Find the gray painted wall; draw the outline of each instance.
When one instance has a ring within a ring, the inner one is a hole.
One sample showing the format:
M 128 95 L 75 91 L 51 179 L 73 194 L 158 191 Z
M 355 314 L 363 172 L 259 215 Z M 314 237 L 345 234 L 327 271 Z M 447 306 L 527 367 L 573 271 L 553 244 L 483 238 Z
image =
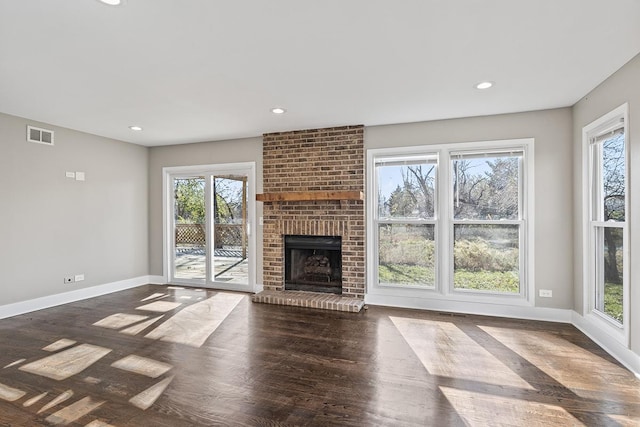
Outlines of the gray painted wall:
M 0 264 L 2 291 L 0 301 L 1 305 L 141 276 L 148 275 L 148 154 L 146 148 L 134 145 L 8 115 L 0 114 L 0 233 L 2 245 L 0 249 Z M 55 130 L 55 146 L 47 146 L 26 141 L 26 124 Z M 65 177 L 65 171 L 82 171 L 86 173 L 86 181 L 80 182 Z M 63 277 L 83 273 L 87 280 L 71 284 L 63 284 Z
M 206 142 L 173 146 L 153 147 L 149 149 L 149 204 L 150 208 L 149 223 L 149 247 L 150 259 L 149 270 L 151 275 L 163 275 L 162 192 L 162 168 L 167 167 L 247 162 L 256 162 L 256 193 L 262 192 L 262 137 L 252 138 L 226 141 Z M 257 283 L 262 284 L 262 227 L 258 226 L 256 236 L 257 244 Z M 257 203 L 256 219 L 262 215 L 262 203 Z
M 630 239 L 631 267 L 630 276 L 632 280 L 630 284 L 630 330 L 631 348 L 636 354 L 640 354 L 640 274 L 640 263 L 637 262 L 640 243 L 640 194 L 637 190 L 640 186 L 640 169 L 636 166 L 640 165 L 640 55 L 638 55 L 577 103 L 573 109 L 574 140 L 573 147 L 573 157 L 575 166 L 574 177 L 574 207 L 576 214 L 574 239 L 575 255 L 575 291 L 574 306 L 576 311 L 582 314 L 583 308 L 583 270 L 582 253 L 583 247 L 582 194 L 583 190 L 582 169 L 582 128 L 591 122 L 626 102 L 629 104 L 629 160 L 630 180 L 627 193 L 630 197 L 630 211 L 627 215 L 630 220 Z
M 573 309 L 573 260 L 572 151 L 571 108 L 532 112 L 416 123 L 369 127 L 365 129 L 365 149 L 478 141 L 526 138 L 535 138 L 535 263 L 536 306 L 541 307 Z M 549 289 L 553 291 L 553 298 L 539 298 L 537 289 Z

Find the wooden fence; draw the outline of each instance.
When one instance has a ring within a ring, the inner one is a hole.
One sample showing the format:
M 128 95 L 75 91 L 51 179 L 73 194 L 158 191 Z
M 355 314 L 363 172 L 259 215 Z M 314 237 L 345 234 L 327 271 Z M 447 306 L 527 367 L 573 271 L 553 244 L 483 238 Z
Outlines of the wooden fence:
M 243 237 L 243 224 L 216 224 L 214 228 L 215 232 L 214 237 L 215 248 L 232 247 L 242 248 L 244 253 L 246 246 L 245 240 Z M 183 245 L 204 246 L 206 242 L 205 224 L 176 224 L 175 231 L 175 241 L 176 245 Z

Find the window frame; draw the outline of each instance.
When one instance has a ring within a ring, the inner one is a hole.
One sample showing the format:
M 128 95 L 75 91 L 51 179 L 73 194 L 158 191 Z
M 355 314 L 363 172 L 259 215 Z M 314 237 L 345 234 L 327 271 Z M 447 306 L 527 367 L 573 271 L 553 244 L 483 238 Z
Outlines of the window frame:
M 434 242 L 435 246 L 434 263 L 434 282 L 433 286 L 410 285 L 397 283 L 379 283 L 379 271 L 378 273 L 379 262 L 375 262 L 375 282 L 378 287 L 414 290 L 437 290 L 439 281 L 439 262 L 440 254 L 438 249 L 439 233 L 439 193 L 438 189 L 439 181 L 439 164 L 440 160 L 437 152 L 404 153 L 397 155 L 387 156 L 385 155 L 377 156 L 373 158 L 371 167 L 375 189 L 377 190 L 378 186 L 378 165 L 387 161 L 392 160 L 396 162 L 401 162 L 413 159 L 427 159 L 426 164 L 435 164 L 434 185 L 434 210 L 432 218 L 380 218 L 379 209 L 378 191 L 376 191 L 372 202 L 373 209 L 369 217 L 373 217 L 373 227 L 372 231 L 374 236 L 376 253 L 375 259 L 379 259 L 378 255 L 379 241 L 379 225 L 385 224 L 392 225 L 433 225 L 434 229 Z
M 515 146 L 508 150 L 502 149 L 487 149 L 455 151 L 451 150 L 449 154 L 449 162 L 451 175 L 449 183 L 449 198 L 447 202 L 450 207 L 450 223 L 449 232 L 451 248 L 449 256 L 450 260 L 449 287 L 451 293 L 488 295 L 511 298 L 527 298 L 527 264 L 525 260 L 527 251 L 521 248 L 526 248 L 527 236 L 527 216 L 526 201 L 529 197 L 525 194 L 526 160 L 526 148 Z M 482 291 L 467 289 L 456 289 L 454 283 L 455 270 L 454 265 L 455 225 L 518 225 L 518 245 L 519 250 L 518 267 L 519 289 L 518 293 L 509 293 L 490 291 Z M 485 220 L 475 219 L 456 219 L 453 208 L 455 202 L 453 189 L 453 164 L 456 156 L 472 156 L 492 158 L 492 155 L 499 155 L 508 152 L 517 152 L 522 154 L 518 158 L 519 166 L 518 175 L 518 219 Z
M 367 149 L 367 169 L 368 173 L 367 186 L 367 293 L 373 296 L 389 298 L 389 303 L 393 303 L 393 298 L 424 298 L 437 300 L 522 306 L 534 306 L 534 272 L 534 243 L 532 238 L 525 238 L 534 234 L 534 214 L 533 210 L 535 194 L 534 177 L 534 138 L 529 138 L 518 139 L 406 146 Z M 524 240 L 521 232 L 520 255 L 521 293 L 514 294 L 467 291 L 453 291 L 453 215 L 451 211 L 452 190 L 449 189 L 452 178 L 451 164 L 449 154 L 458 151 L 498 152 L 513 151 L 523 151 L 522 172 L 522 189 L 520 197 L 524 197 L 521 207 L 521 214 L 526 220 L 524 228 L 526 234 Z M 437 221 L 435 232 L 436 246 L 436 288 L 412 288 L 393 286 L 378 283 L 377 189 L 376 158 L 383 158 L 416 156 L 436 153 L 438 156 L 435 193 L 437 198 L 435 217 Z
M 629 245 L 630 198 L 629 187 L 629 113 L 627 102 L 583 127 L 582 132 L 583 180 L 583 254 L 582 258 L 583 270 L 583 316 L 608 332 L 610 336 L 625 346 L 629 345 L 630 270 Z M 596 294 L 599 290 L 598 279 L 601 270 L 595 257 L 602 256 L 603 252 L 598 244 L 600 240 L 597 229 L 618 228 L 622 229 L 623 239 L 622 257 L 623 261 L 623 320 L 622 324 L 600 310 L 596 308 Z M 602 189 L 596 187 L 594 178 L 598 177 L 598 184 L 602 184 L 602 146 L 593 140 L 620 127 L 624 128 L 625 169 L 624 173 L 625 185 L 625 221 L 604 221 Z

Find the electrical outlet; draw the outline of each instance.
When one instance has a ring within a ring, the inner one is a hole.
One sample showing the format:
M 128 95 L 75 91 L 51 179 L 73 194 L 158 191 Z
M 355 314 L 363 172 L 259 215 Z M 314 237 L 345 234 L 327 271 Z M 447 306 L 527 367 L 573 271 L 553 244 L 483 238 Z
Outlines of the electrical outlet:
M 552 295 L 552 290 L 545 290 L 541 289 L 540 291 L 539 289 L 539 296 L 541 297 L 545 297 L 550 298 L 554 295 Z
M 66 284 L 75 282 L 74 281 L 74 277 L 65 277 L 64 280 L 65 285 Z
M 76 274 L 74 278 L 74 281 L 77 282 L 85 280 L 85 278 L 84 274 Z

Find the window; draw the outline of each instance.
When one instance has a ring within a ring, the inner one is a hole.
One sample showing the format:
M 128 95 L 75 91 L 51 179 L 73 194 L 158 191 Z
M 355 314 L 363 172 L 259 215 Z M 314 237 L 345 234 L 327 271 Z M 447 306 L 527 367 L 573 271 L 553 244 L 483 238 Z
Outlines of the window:
M 506 152 L 451 153 L 452 182 L 453 274 L 453 290 L 458 291 L 473 291 L 512 294 L 521 294 L 521 281 L 520 250 L 524 223 L 521 206 L 522 194 L 522 151 Z
M 385 296 L 413 297 L 420 294 L 431 297 L 479 300 L 504 299 L 527 301 L 530 296 L 528 275 L 530 271 L 527 261 L 532 259 L 527 237 L 530 233 L 527 213 L 531 206 L 532 187 L 526 173 L 531 168 L 533 144 L 531 140 L 501 141 L 392 149 L 368 150 L 370 176 L 369 185 L 370 233 L 369 260 L 371 267 L 369 293 Z
M 588 269 L 585 283 L 586 289 L 588 313 L 616 328 L 624 335 L 627 316 L 628 280 L 627 243 L 627 152 L 626 129 L 626 104 L 584 128 L 584 137 L 588 152 L 587 157 L 588 178 L 586 184 L 585 210 L 588 216 L 586 227 L 588 249 L 586 253 L 584 262 Z
M 388 285 L 410 286 L 428 288 L 434 288 L 436 275 L 436 184 L 437 158 L 434 154 L 375 159 L 375 165 L 377 188 L 377 202 L 375 218 L 376 222 L 378 264 L 377 262 L 378 283 Z

